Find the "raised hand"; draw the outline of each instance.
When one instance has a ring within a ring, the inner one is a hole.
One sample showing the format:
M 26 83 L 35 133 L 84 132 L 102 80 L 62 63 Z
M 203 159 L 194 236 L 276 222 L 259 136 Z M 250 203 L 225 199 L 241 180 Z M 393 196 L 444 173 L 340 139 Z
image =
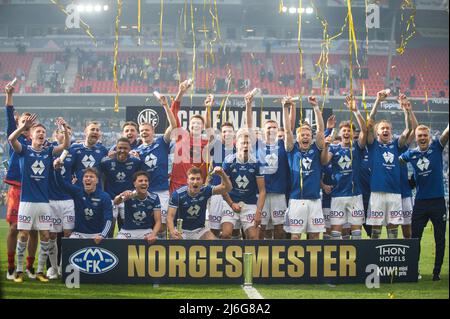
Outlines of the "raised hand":
M 252 92 L 248 92 L 244 97 L 245 103 L 247 105 L 252 105 L 254 97 L 251 93 Z
M 357 107 L 356 102 L 353 96 L 351 95 L 347 96 L 346 95 L 345 101 L 346 99 L 346 104 L 348 108 L 351 112 L 355 112 L 357 111 Z
M 59 159 L 61 158 L 58 158 L 54 160 L 53 165 L 53 166 L 55 170 L 60 170 L 63 166 L 63 162 Z
M 211 108 L 213 106 L 214 102 L 214 96 L 211 94 L 209 94 L 206 98 L 204 102 L 204 106 L 207 108 Z
M 327 124 L 326 124 L 327 129 L 334 129 L 336 125 L 336 119 L 335 115 L 330 116 L 327 120 Z
M 308 98 L 308 102 L 314 107 L 318 106 L 318 104 L 317 100 L 315 96 L 309 96 Z
M 31 128 L 35 122 L 37 118 L 37 114 L 32 114 L 32 115 L 25 117 L 21 124 L 21 126 L 27 129 Z
M 224 172 L 222 167 L 218 166 L 214 167 L 214 168 L 212 173 L 216 175 L 222 175 Z
M 331 146 L 332 140 L 333 142 L 333 138 L 330 134 L 330 136 L 327 136 L 324 140 L 326 146 L 327 148 L 330 144 Z
M 377 100 L 381 102 L 382 101 L 383 101 L 388 97 L 390 90 L 384 90 L 377 92 Z
M 56 125 L 61 126 L 65 128 L 66 128 L 67 124 L 67 122 L 61 117 L 57 117 L 55 121 Z

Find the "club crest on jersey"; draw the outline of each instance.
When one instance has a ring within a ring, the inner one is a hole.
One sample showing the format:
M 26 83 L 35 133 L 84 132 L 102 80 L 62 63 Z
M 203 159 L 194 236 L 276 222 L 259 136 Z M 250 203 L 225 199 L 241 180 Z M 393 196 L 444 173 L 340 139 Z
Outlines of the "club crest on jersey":
M 428 170 L 429 164 L 430 166 L 430 161 L 426 158 L 421 158 L 417 163 L 417 167 L 422 171 Z
M 95 165 L 95 158 L 91 155 L 85 155 L 81 161 L 85 168 L 92 167 Z
M 70 264 L 71 264 L 82 272 L 86 274 L 93 275 L 105 273 L 113 269 L 118 263 L 118 258 L 111 252 L 105 249 L 96 247 L 89 247 L 79 250 L 71 255 L 69 259 Z
M 196 206 L 191 206 L 187 211 L 190 216 L 198 216 L 200 211 L 200 206 L 198 205 L 194 205 Z
M 246 176 L 243 176 L 243 177 L 239 175 L 236 179 L 236 183 L 239 189 L 240 188 L 245 189 L 249 183 L 249 181 Z
M 393 154 L 389 152 L 384 152 L 383 155 L 383 157 L 386 163 L 388 163 L 392 164 L 394 161 L 394 154 Z
M 145 163 L 149 168 L 153 168 L 156 167 L 157 163 L 157 158 L 154 154 L 150 154 L 145 157 Z
M 45 166 L 43 162 L 39 160 L 36 160 L 31 167 L 32 170 L 35 175 L 42 175 L 45 169 Z

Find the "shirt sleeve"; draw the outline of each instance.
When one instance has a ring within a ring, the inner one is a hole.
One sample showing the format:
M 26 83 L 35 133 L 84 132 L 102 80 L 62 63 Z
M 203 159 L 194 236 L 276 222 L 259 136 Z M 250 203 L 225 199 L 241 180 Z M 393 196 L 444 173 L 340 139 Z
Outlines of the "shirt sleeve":
M 178 208 L 179 200 L 178 193 L 175 191 L 174 191 L 171 196 L 170 200 L 169 201 L 169 207 Z
M 154 202 L 154 204 L 153 211 L 157 210 L 161 210 L 161 206 L 160 199 L 158 195 L 157 194 Z
M 112 211 L 112 203 L 110 197 L 105 192 L 105 195 L 102 200 L 103 202 L 103 210 L 105 225 L 103 230 L 101 234 L 101 236 L 105 238 L 107 237 L 112 225 L 113 214 Z
M 410 150 L 407 150 L 407 151 L 401 154 L 399 158 L 400 158 L 401 161 L 406 162 L 404 163 L 410 162 Z
M 74 197 L 80 192 L 80 188 L 69 181 L 66 181 L 62 175 L 60 170 L 53 170 L 54 173 L 57 186 L 61 187 L 64 191 Z

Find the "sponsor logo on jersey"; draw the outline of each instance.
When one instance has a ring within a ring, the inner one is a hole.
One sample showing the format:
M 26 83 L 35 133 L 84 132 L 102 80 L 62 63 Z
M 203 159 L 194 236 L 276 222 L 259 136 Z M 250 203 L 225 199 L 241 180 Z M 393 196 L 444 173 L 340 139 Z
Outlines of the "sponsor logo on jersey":
M 198 205 L 194 205 L 196 206 L 191 206 L 187 211 L 190 216 L 198 216 L 200 211 L 200 206 Z
M 154 154 L 150 154 L 145 157 L 145 164 L 150 168 L 155 168 L 157 165 L 157 158 Z
M 81 161 L 83 165 L 85 168 L 92 167 L 95 165 L 95 158 L 91 155 L 85 155 Z
M 384 152 L 383 155 L 383 157 L 386 163 L 392 164 L 394 161 L 394 154 L 393 154 L 390 152 Z
M 249 181 L 246 176 L 243 176 L 243 177 L 239 175 L 236 179 L 236 183 L 239 189 L 240 188 L 245 189 L 249 183 Z
M 430 166 L 430 161 L 426 158 L 423 158 L 419 159 L 417 163 L 417 167 L 422 171 L 428 170 L 429 164 Z
M 45 167 L 44 163 L 40 160 L 36 160 L 32 165 L 31 168 L 34 174 L 37 175 L 42 175 L 45 169 Z
M 118 258 L 111 252 L 105 249 L 96 247 L 88 247 L 77 251 L 70 256 L 69 260 L 70 264 L 71 264 L 82 272 L 86 274 L 95 275 L 105 273 L 113 269 L 118 263 Z

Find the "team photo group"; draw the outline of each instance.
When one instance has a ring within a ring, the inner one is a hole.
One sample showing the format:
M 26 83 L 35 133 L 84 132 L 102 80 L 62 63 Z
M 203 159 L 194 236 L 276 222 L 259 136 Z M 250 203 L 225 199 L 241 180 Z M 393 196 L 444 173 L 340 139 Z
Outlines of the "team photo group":
M 390 121 L 376 116 L 381 104 L 392 95 L 390 90 L 379 91 L 370 112 L 363 112 L 360 101 L 350 95 L 345 100 L 349 120 L 336 123 L 335 115 L 324 119 L 319 101 L 313 96 L 303 98 L 313 111 L 314 119 L 311 123 L 298 117 L 299 97 L 287 96 L 281 100 L 282 124 L 270 119 L 257 128 L 253 122 L 254 99 L 259 90 L 253 90 L 245 95 L 246 127 L 234 127 L 232 123 L 222 121 L 219 132 L 212 127 L 211 108 L 216 105 L 212 95 L 206 95 L 203 115 L 190 116 L 188 129 L 182 128 L 178 114 L 182 107 L 183 97 L 193 83 L 190 79 L 180 83 L 178 92 L 169 106 L 169 98 L 156 92 L 155 97 L 164 109 L 168 123 L 163 136 L 157 136 L 152 123 L 125 122 L 115 145 L 103 145 L 102 128 L 98 122 L 86 123 L 83 140 L 74 140 L 70 124 L 60 117 L 55 120 L 55 127 L 45 127 L 35 113 L 17 113 L 14 108 L 14 81 L 5 86 L 7 129 L 10 155 L 5 183 L 9 185 L 7 200 L 7 220 L 9 227 L 7 239 L 7 279 L 21 284 L 28 277 L 45 283 L 60 276 L 61 237 L 77 239 L 92 239 L 93 246 L 108 238 L 123 239 L 145 239 L 150 245 L 160 240 L 182 239 L 191 240 L 216 240 L 239 239 L 245 240 L 310 239 L 338 240 L 381 239 L 384 226 L 388 238 L 421 238 L 428 220 L 432 221 L 436 248 L 433 280 L 438 282 L 444 258 L 447 208 L 444 195 L 443 151 L 448 142 L 449 126 L 438 136 L 431 136 L 430 128 L 418 122 L 414 114 L 414 104 L 402 93 L 396 98 L 404 115 L 405 126 L 393 128 Z M 394 129 L 403 131 L 394 137 Z

